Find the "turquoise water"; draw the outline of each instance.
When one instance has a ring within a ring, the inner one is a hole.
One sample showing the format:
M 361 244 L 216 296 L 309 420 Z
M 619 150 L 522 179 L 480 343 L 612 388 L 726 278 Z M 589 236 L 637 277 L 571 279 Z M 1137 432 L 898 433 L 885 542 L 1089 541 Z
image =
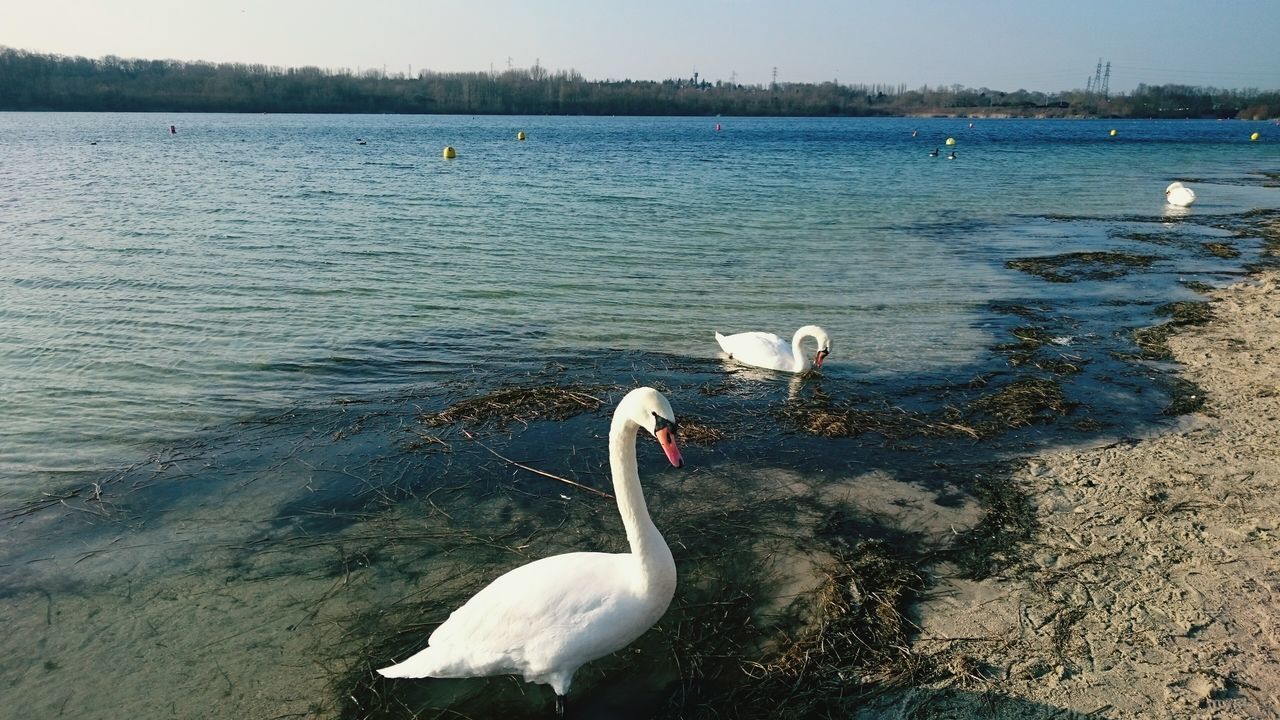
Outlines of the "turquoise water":
M 0 457 L 0 499 L 18 499 L 76 473 L 129 464 L 193 430 L 293 405 L 448 381 L 492 359 L 576 350 L 641 349 L 696 356 L 715 355 L 712 333 L 759 329 L 788 335 L 801 324 L 820 323 L 836 338 L 830 373 L 862 377 L 933 371 L 974 360 L 991 341 L 987 303 L 1004 298 L 1058 292 L 1001 266 L 1009 256 L 1054 251 L 1038 215 L 1161 216 L 1164 185 L 1178 177 L 1210 182 L 1192 213 L 1229 213 L 1275 204 L 1274 191 L 1233 185 L 1252 172 L 1280 167 L 1279 131 L 1264 123 L 992 120 L 892 119 L 602 118 L 81 114 L 0 114 Z M 947 136 L 956 137 L 958 160 L 945 160 Z M 439 157 L 446 143 L 459 150 L 453 162 Z M 1253 130 L 1268 136 L 1261 144 L 1246 141 Z

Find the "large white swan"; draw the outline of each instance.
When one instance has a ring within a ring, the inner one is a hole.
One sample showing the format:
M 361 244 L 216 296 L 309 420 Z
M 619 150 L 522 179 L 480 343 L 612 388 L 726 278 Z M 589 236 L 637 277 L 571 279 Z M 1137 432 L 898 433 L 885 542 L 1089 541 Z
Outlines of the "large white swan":
M 806 325 L 797 330 L 790 345 L 776 335 L 762 332 L 748 332 L 725 336 L 717 332 L 715 336 L 722 349 L 732 358 L 742 363 L 763 368 L 802 374 L 812 366 L 820 368 L 826 356 L 830 353 L 831 341 L 825 330 L 815 325 Z M 802 350 L 801 344 L 804 337 L 814 337 L 818 343 L 818 349 L 812 363 Z
M 1165 193 L 1167 201 L 1169 204 L 1179 207 L 1187 207 L 1196 201 L 1196 195 L 1190 188 L 1185 186 L 1180 182 L 1174 182 L 1167 187 Z
M 585 663 L 617 651 L 635 640 L 664 614 L 673 596 L 677 578 L 672 554 L 648 513 L 637 474 L 636 435 L 640 427 L 656 436 L 672 466 L 682 467 L 683 461 L 676 442 L 676 418 L 665 396 L 651 388 L 643 387 L 627 393 L 614 412 L 609 438 L 610 463 L 618 506 L 632 552 L 619 554 L 578 552 L 544 558 L 507 572 L 469 599 L 429 636 L 428 647 L 402 662 L 376 671 L 387 677 L 431 677 L 448 678 L 519 674 L 527 681 L 549 684 L 557 695 L 556 711 L 561 715 L 574 673 Z

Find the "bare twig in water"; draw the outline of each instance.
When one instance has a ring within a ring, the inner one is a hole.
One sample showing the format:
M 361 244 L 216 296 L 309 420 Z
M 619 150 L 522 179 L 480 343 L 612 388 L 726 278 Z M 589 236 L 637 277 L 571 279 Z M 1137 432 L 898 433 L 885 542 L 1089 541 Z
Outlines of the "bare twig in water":
M 489 452 L 500 459 L 512 465 L 539 475 L 565 483 L 608 499 L 614 499 L 614 496 L 609 493 L 584 485 L 575 481 L 552 474 L 512 460 L 500 454 L 479 440 L 470 432 L 463 430 L 463 435 L 474 441 Z

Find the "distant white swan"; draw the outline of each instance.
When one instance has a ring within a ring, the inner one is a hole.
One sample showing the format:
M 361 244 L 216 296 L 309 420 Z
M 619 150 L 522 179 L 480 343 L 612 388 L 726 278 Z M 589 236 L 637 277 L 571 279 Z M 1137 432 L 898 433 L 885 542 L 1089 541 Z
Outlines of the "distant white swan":
M 585 663 L 617 651 L 635 640 L 664 614 L 673 596 L 677 578 L 672 553 L 648 515 L 637 472 L 636 435 L 640 427 L 656 436 L 672 466 L 682 467 L 683 461 L 676 442 L 677 420 L 665 396 L 651 388 L 643 387 L 627 393 L 614 412 L 609 438 L 610 465 L 619 510 L 632 552 L 617 554 L 581 552 L 552 556 L 513 569 L 492 582 L 450 615 L 429 637 L 428 647 L 398 664 L 376 671 L 384 676 L 457 678 L 509 674 L 521 674 L 526 681 L 549 684 L 557 694 L 557 713 L 561 714 L 575 672 Z
M 794 373 L 803 373 L 812 366 L 820 368 L 826 356 L 830 353 L 831 341 L 825 330 L 815 325 L 806 325 L 797 330 L 790 345 L 776 335 L 762 332 L 748 332 L 725 336 L 717 332 L 715 336 L 720 346 L 731 358 L 748 365 Z M 814 337 L 818 343 L 818 349 L 812 364 L 802 350 L 801 343 L 805 337 Z
M 1190 188 L 1185 186 L 1180 182 L 1174 182 L 1167 187 L 1165 193 L 1168 204 L 1180 207 L 1187 207 L 1194 203 L 1196 199 L 1196 195 Z

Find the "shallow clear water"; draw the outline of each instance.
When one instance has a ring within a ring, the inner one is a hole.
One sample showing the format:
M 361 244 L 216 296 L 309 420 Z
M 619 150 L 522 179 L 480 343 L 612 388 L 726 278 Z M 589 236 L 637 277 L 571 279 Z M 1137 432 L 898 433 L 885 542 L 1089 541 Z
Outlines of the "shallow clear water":
M 1280 145 L 1245 141 L 1261 124 L 1234 122 L 1129 122 L 909 119 L 586 118 L 5 113 L 0 115 L 0 369 L 0 497 L 21 496 L 63 474 L 126 463 L 191 430 L 281 406 L 447 379 L 495 356 L 527 356 L 566 349 L 633 348 L 704 356 L 716 352 L 711 333 L 761 329 L 785 335 L 804 323 L 821 323 L 835 338 L 832 372 L 862 374 L 926 370 L 972 359 L 990 339 L 981 327 L 986 300 L 1023 292 L 1028 280 L 1001 268 L 1001 259 L 1029 244 L 1017 231 L 1031 214 L 1160 214 L 1163 186 L 1175 177 L 1226 178 L 1277 165 Z M 1202 193 L 1194 212 L 1229 212 L 1257 204 L 1247 191 Z M 956 136 L 958 160 L 946 161 L 943 139 Z M 440 159 L 446 143 L 459 149 L 456 161 Z

